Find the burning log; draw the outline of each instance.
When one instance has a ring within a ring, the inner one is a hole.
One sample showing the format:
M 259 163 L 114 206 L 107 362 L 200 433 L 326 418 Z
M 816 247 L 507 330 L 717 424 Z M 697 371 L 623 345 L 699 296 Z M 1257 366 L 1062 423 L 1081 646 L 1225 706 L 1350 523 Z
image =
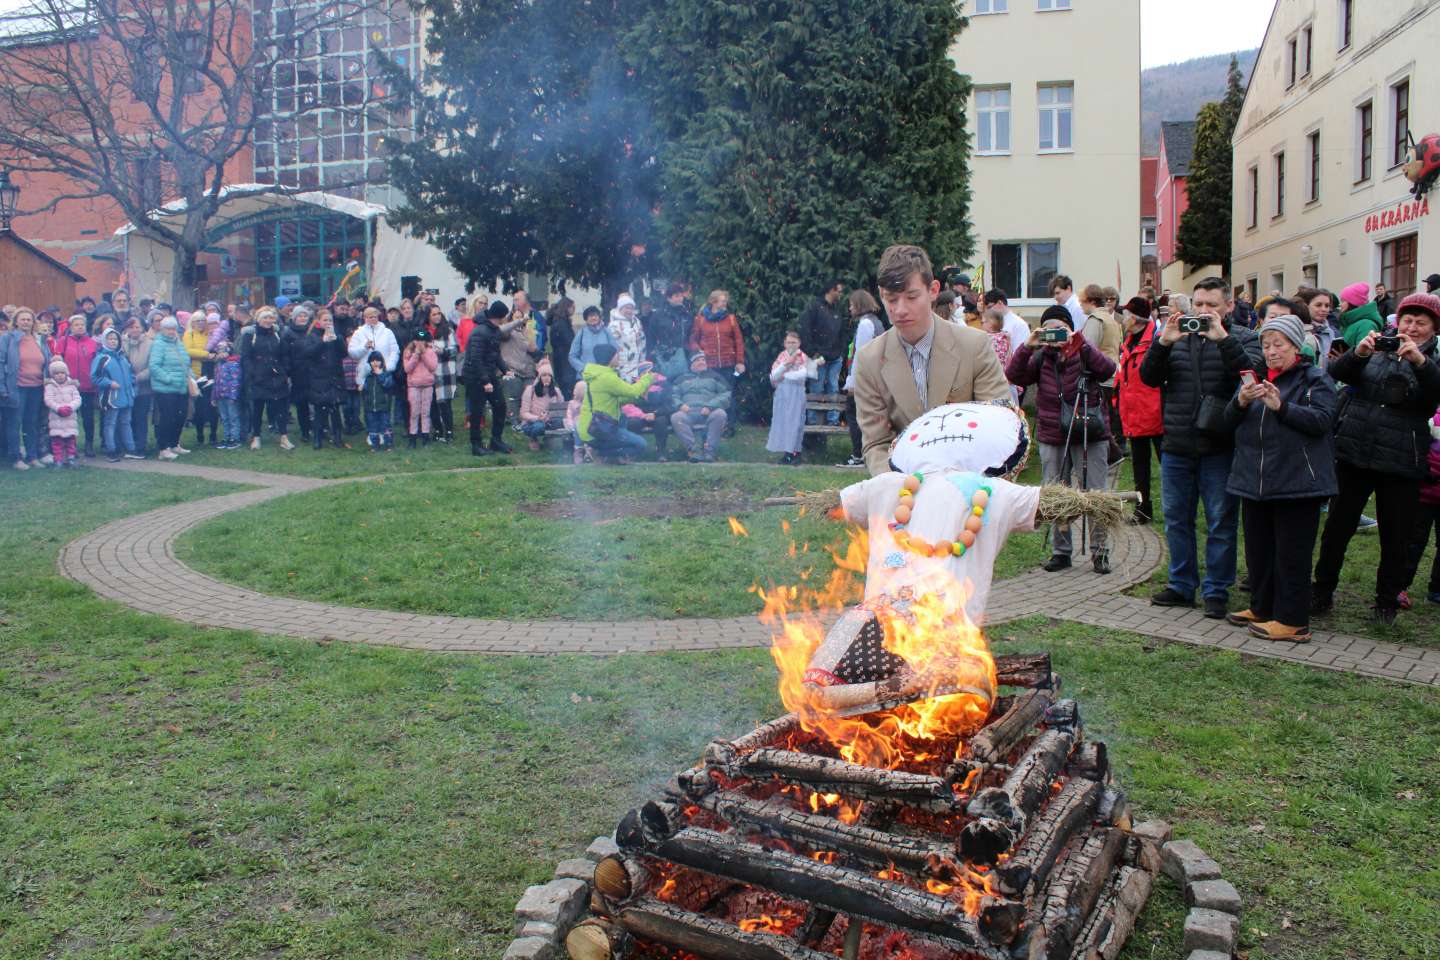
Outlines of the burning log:
M 866 917 L 878 923 L 915 931 L 945 940 L 984 958 L 1002 959 L 982 930 L 979 921 L 965 912 L 963 905 L 946 897 L 905 886 L 850 868 L 821 863 L 805 856 L 761 847 L 725 834 L 699 828 L 687 828 L 651 846 L 647 853 L 687 867 L 762 887 L 782 896 L 805 900 L 836 912 Z
M 1102 783 L 1106 781 L 1109 775 L 1108 752 L 1106 744 L 1102 741 L 1086 741 L 1075 749 L 1066 765 L 1066 774 L 1070 777 L 1080 777 Z
M 834 912 L 825 908 L 812 905 L 805 920 L 795 935 L 797 940 L 807 946 L 814 947 L 818 946 L 826 936 L 838 915 Z
M 929 775 L 864 766 L 842 760 L 793 751 L 762 748 L 740 758 L 723 772 L 733 776 L 754 777 L 774 775 L 785 781 L 803 784 L 819 793 L 837 793 L 864 799 L 901 802 L 947 812 L 960 804 L 948 779 Z
M 982 729 L 970 742 L 968 752 L 970 759 L 983 763 L 997 763 L 1002 761 L 1042 718 L 1046 709 L 1052 704 L 1052 698 L 1048 693 L 1038 690 L 1030 690 L 1014 700 L 1005 714 Z
M 1089 821 L 1103 788 L 1097 782 L 1080 778 L 1070 781 L 1032 825 L 1012 857 L 996 867 L 996 886 L 1008 896 L 1017 896 L 1043 883 L 1069 837 L 1083 824 Z
M 1069 854 L 1060 869 L 1050 880 L 1042 897 L 1037 898 L 1035 906 L 1041 917 L 1039 927 L 1043 929 L 1046 945 L 1045 960 L 1068 960 L 1080 932 L 1113 873 L 1116 861 L 1124 845 L 1124 832 L 1114 828 L 1099 828 L 1086 837 L 1083 843 Z
M 734 762 L 737 757 L 759 748 L 777 745 L 802 729 L 798 715 L 790 713 L 763 724 L 752 731 L 732 741 L 714 740 L 704 750 L 705 763 L 711 766 L 722 767 Z
M 758 931 L 750 932 L 726 921 L 695 913 L 657 900 L 641 900 L 622 909 L 616 919 L 617 925 L 590 922 L 576 927 L 567 938 L 566 947 L 572 960 L 618 960 L 628 955 L 628 938 L 634 936 L 665 944 L 709 960 L 834 960 L 833 956 L 816 951 L 782 935 Z
M 1076 733 L 1077 739 L 1080 739 L 1083 724 L 1078 703 L 1073 699 L 1068 698 L 1055 701 L 1046 709 L 1044 716 L 1044 723 L 1049 728 L 1060 728 L 1069 729 Z
M 1037 689 L 1051 689 L 1053 678 L 1050 655 L 1046 653 L 1000 655 L 994 658 L 998 684 L 1003 686 L 1022 687 Z
M 982 790 L 967 804 L 966 812 L 973 820 L 960 834 L 960 852 L 971 863 L 986 865 L 995 863 L 1000 855 L 1013 847 L 1017 839 L 1024 833 L 1027 822 L 1050 791 L 1050 784 L 1065 763 L 1074 742 L 1074 735 L 1067 729 L 1048 730 L 1037 737 L 1010 773 L 1001 787 Z
M 1140 911 L 1149 897 L 1153 884 L 1153 876 L 1148 870 L 1132 867 L 1122 867 L 1113 882 L 1105 888 L 1098 904 L 1080 932 L 1070 960 L 1115 960 L 1132 932 Z
M 1129 830 L 1132 824 L 1129 803 L 1124 791 L 1113 785 L 1107 785 L 1097 804 L 1096 813 L 1097 821 Z

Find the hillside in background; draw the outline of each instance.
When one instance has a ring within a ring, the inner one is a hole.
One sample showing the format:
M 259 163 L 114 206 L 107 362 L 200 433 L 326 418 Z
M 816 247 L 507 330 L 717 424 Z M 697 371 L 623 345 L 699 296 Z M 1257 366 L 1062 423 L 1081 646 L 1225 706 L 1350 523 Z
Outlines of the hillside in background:
M 1207 102 L 1221 99 L 1225 90 L 1227 70 L 1232 54 L 1225 53 L 1142 70 L 1141 85 L 1142 107 L 1142 149 L 1145 156 L 1158 154 L 1159 129 L 1162 121 L 1193 120 L 1200 107 Z M 1243 80 L 1248 80 L 1258 49 L 1235 52 L 1238 58 Z

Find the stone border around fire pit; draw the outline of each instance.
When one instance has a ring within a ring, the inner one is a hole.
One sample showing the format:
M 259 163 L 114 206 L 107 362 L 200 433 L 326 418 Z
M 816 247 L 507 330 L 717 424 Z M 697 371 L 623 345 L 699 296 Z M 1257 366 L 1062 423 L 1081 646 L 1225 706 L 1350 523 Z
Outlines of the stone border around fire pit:
M 1160 871 L 1180 885 L 1189 910 L 1184 923 L 1183 940 L 1184 960 L 1230 960 L 1238 944 L 1242 906 L 1238 890 L 1221 876 L 1220 865 L 1190 840 L 1172 840 L 1172 827 L 1162 819 L 1135 824 L 1130 833 L 1159 850 Z M 565 960 L 564 939 L 590 903 L 594 865 L 604 858 L 619 852 L 613 837 L 597 837 L 586 850 L 583 858 L 561 860 L 550 883 L 528 887 L 515 909 L 514 938 L 504 953 L 501 960 Z

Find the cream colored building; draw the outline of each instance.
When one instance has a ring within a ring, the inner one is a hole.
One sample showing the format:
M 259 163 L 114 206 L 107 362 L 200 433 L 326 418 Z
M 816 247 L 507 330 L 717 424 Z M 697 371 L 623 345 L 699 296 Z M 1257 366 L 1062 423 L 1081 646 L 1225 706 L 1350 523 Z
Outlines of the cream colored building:
M 971 217 L 977 243 L 973 261 L 984 264 L 986 287 L 999 286 L 1025 314 L 1033 316 L 1050 303 L 1048 281 L 1057 273 L 1069 275 L 1078 288 L 1093 281 L 1118 286 L 1127 297 L 1138 288 L 1141 244 L 1140 186 L 1140 0 L 966 0 L 964 11 L 971 20 L 950 53 L 959 71 L 970 76 L 974 85 L 968 112 L 971 141 Z
M 1291 293 L 1303 282 L 1336 291 L 1353 282 L 1382 283 L 1399 295 L 1423 288 L 1422 277 L 1440 270 L 1440 210 L 1440 192 L 1417 202 L 1400 168 L 1406 158 L 1407 132 L 1419 138 L 1440 128 L 1440 0 L 1278 0 L 1255 66 L 1234 140 L 1232 277 L 1262 295 L 1276 289 Z

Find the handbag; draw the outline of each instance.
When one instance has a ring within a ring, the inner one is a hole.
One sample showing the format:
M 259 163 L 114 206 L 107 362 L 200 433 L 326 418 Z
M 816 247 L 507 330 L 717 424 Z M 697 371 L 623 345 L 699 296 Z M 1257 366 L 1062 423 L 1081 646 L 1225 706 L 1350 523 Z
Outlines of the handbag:
M 619 421 L 608 413 L 594 409 L 591 392 L 587 389 L 586 398 L 586 403 L 591 413 L 590 432 L 594 441 L 603 445 L 614 438 L 620 427 Z
M 1192 426 L 1201 431 L 1212 434 L 1226 434 L 1234 432 L 1225 415 L 1229 400 L 1202 393 Z M 1192 347 L 1189 351 L 1194 372 L 1197 391 L 1201 389 L 1202 378 L 1201 373 L 1201 360 L 1198 351 Z
M 1082 415 L 1077 411 L 1081 403 L 1081 397 L 1079 391 L 1073 402 L 1066 400 L 1063 391 L 1063 378 L 1059 360 L 1055 358 L 1056 375 L 1059 397 L 1059 417 L 1060 429 L 1070 443 L 1083 443 L 1090 438 L 1099 439 L 1104 435 L 1105 425 L 1102 406 L 1098 403 L 1090 405 Z

